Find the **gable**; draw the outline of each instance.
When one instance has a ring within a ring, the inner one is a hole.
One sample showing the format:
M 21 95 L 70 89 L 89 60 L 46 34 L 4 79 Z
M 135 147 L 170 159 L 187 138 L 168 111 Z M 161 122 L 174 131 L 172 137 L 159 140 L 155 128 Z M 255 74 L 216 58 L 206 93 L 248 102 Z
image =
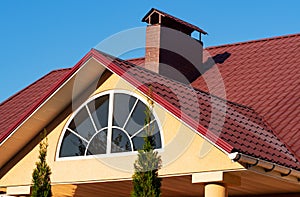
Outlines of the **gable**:
M 163 168 L 160 172 L 162 176 L 171 174 L 178 175 L 191 173 L 197 171 L 222 170 L 243 169 L 243 167 L 237 163 L 233 163 L 227 155 L 227 154 L 210 144 L 189 127 L 159 105 L 155 104 L 154 109 L 160 121 L 162 128 L 164 144 L 163 148 L 159 151 L 163 159 Z M 68 159 L 57 159 L 57 155 L 59 144 L 59 140 L 63 132 L 65 126 L 72 114 L 71 106 L 48 125 L 49 133 L 48 135 L 49 145 L 47 160 L 53 172 L 51 179 L 53 184 L 81 182 L 89 182 L 93 180 L 101 181 L 130 179 L 132 174 L 133 163 L 136 158 L 135 154 L 120 155 L 111 157 L 106 157 L 79 159 L 74 158 Z M 28 149 L 26 154 L 9 169 L 1 179 L 0 186 L 11 185 L 25 185 L 31 183 L 31 175 L 38 153 L 38 144 L 34 145 L 30 142 L 24 149 Z M 125 90 L 133 93 L 142 98 L 146 99 L 145 95 L 117 75 L 112 74 L 95 90 L 88 96 L 89 98 L 100 93 L 111 90 Z M 81 173 L 73 173 L 79 170 Z M 204 152 L 200 152 L 206 148 Z M 190 162 L 186 163 L 187 159 Z

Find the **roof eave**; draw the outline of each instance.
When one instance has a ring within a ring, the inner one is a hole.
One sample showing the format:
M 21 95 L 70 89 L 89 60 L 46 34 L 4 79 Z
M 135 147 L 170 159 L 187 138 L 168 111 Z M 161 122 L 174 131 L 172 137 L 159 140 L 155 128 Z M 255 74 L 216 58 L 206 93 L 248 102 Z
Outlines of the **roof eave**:
M 260 159 L 241 153 L 237 152 L 233 152 L 235 153 L 231 153 L 228 155 L 230 159 L 236 162 L 247 164 L 248 168 L 249 169 L 254 166 L 263 168 L 267 174 L 267 172 L 277 172 L 280 174 L 280 178 L 285 178 L 283 177 L 291 176 L 296 178 L 297 182 L 300 182 L 300 172 L 298 169 L 286 167 L 275 163 L 273 163 Z

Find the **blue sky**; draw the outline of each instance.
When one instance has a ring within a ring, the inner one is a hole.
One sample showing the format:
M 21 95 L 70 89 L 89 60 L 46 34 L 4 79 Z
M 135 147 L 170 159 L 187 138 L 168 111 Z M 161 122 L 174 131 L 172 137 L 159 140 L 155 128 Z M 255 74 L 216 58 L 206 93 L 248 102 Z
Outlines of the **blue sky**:
M 282 35 L 300 33 L 300 1 L 294 0 L 279 1 L 274 0 L 228 1 L 221 0 L 217 1 L 187 0 L 160 0 L 152 1 L 148 0 L 108 1 L 91 0 L 87 1 L 72 0 L 48 1 L 29 0 L 25 1 L 7 0 L 1 0 L 0 6 L 0 102 L 17 92 L 54 69 L 71 67 L 78 61 L 92 48 L 107 37 L 124 30 L 147 25 L 141 22 L 142 17 L 153 7 L 169 13 L 204 29 L 209 35 L 203 37 L 204 46 L 210 46 Z

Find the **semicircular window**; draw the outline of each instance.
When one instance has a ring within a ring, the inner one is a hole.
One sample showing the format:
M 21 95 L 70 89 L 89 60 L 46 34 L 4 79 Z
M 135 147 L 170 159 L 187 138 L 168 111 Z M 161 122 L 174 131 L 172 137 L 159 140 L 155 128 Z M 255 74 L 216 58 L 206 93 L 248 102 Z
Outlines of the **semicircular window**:
M 147 105 L 136 97 L 122 92 L 110 91 L 103 95 L 103 94 L 97 96 L 90 99 L 77 110 L 69 121 L 65 128 L 59 151 L 59 157 L 85 156 L 90 155 L 96 155 L 135 151 L 143 148 L 145 134 L 151 135 L 154 142 L 154 148 L 157 149 L 162 147 L 161 142 L 161 136 L 158 124 L 153 113 L 151 115 L 150 123 L 145 126 L 145 112 Z M 151 132 L 145 131 L 150 128 Z

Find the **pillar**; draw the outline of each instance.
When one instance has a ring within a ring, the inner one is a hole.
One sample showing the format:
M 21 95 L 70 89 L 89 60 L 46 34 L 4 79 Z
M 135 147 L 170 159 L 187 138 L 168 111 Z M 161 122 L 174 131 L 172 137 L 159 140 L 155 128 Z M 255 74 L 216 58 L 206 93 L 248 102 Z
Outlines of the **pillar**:
M 227 186 L 225 184 L 219 183 L 207 183 L 206 185 L 205 183 L 204 190 L 204 197 L 227 197 L 228 195 L 227 190 Z
M 214 171 L 210 172 L 205 172 L 193 173 L 192 176 L 192 183 L 199 184 L 204 184 L 204 197 L 226 197 L 228 196 L 228 192 L 227 187 L 229 185 L 234 187 L 235 186 L 240 186 L 241 184 L 241 177 L 240 177 L 238 172 L 234 173 L 235 172 Z

